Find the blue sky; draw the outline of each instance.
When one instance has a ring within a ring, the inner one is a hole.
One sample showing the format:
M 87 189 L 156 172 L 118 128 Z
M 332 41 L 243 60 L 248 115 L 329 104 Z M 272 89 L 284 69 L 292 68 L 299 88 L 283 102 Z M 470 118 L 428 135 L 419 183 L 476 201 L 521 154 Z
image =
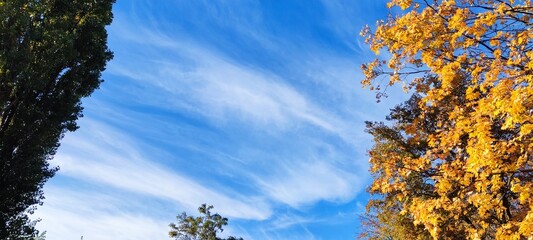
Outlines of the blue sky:
M 37 226 L 47 232 L 48 239 L 78 239 L 83 235 L 85 240 L 126 239 L 167 239 L 168 224 L 175 221 L 175 216 L 184 211 L 194 215 L 199 204 L 206 203 L 216 206 L 214 211 L 231 219 L 223 234 L 242 236 L 246 239 L 353 239 L 358 231 L 358 214 L 362 213 L 368 197 L 364 190 L 370 182 L 366 151 L 371 145 L 371 137 L 364 132 L 364 120 L 382 120 L 397 98 L 390 98 L 377 104 L 373 92 L 361 88 L 359 65 L 374 58 L 358 34 L 365 24 L 373 24 L 388 14 L 384 1 L 369 0 L 351 1 L 252 1 L 118 0 L 114 8 L 114 23 L 108 27 L 109 45 L 115 55 L 103 75 L 105 81 L 97 92 L 83 101 L 85 116 L 79 122 L 80 130 L 66 135 L 53 163 L 62 169 L 45 186 L 45 203 L 34 215 L 43 219 Z

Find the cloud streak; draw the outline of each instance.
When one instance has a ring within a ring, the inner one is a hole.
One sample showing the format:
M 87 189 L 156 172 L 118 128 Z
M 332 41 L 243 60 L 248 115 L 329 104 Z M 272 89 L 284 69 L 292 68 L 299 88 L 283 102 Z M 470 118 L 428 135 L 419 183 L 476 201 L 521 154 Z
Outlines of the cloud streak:
M 165 239 L 166 235 L 168 222 L 156 220 L 152 217 L 135 213 L 124 211 L 125 206 L 140 207 L 133 202 L 129 202 L 124 199 L 93 191 L 82 192 L 75 190 L 68 190 L 52 187 L 46 189 L 47 197 L 46 202 L 44 207 L 37 211 L 37 216 L 43 219 L 38 226 L 47 230 L 46 238 L 53 239 L 78 239 L 82 236 L 86 239 L 99 239 L 103 240 L 128 239 Z
M 176 172 L 169 170 L 149 159 L 145 159 L 137 149 L 142 149 L 142 146 L 132 146 L 132 140 L 122 134 L 115 132 L 112 128 L 96 122 L 85 121 L 84 128 L 78 136 L 70 136 L 65 139 L 62 145 L 63 151 L 54 158 L 61 167 L 61 174 L 86 181 L 96 182 L 137 193 L 147 195 L 180 203 L 188 209 L 194 209 L 202 203 L 209 202 L 217 205 L 220 211 L 230 217 L 264 220 L 270 216 L 270 209 L 263 204 L 257 203 L 257 199 L 252 197 L 236 196 L 230 197 L 202 185 L 193 180 L 183 176 Z M 79 153 L 85 151 L 89 154 L 80 157 Z M 238 199 L 253 198 L 253 203 L 249 200 L 240 200 Z

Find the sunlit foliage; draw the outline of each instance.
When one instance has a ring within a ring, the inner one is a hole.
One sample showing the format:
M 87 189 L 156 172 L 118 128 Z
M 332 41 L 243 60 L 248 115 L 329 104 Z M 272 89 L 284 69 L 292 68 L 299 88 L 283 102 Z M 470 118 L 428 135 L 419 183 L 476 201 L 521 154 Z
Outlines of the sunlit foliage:
M 399 14 L 379 22 L 374 30 L 368 27 L 361 32 L 374 52 L 385 56 L 362 66 L 365 76 L 362 84 L 377 91 L 378 97 L 382 97 L 387 86 L 402 83 L 406 91 L 413 92 L 418 97 L 410 103 L 411 116 L 391 118 L 396 126 L 390 127 L 370 124 L 369 131 L 374 135 L 376 143 L 370 153 L 370 162 L 374 180 L 370 192 L 399 206 L 399 212 L 417 226 L 422 226 L 435 238 L 452 238 L 462 236 L 472 239 L 494 238 L 503 239 L 516 239 L 533 235 L 533 146 L 532 142 L 533 130 L 533 31 L 532 27 L 533 7 L 531 1 L 468 0 L 426 1 L 393 0 L 387 5 Z M 392 138 L 384 138 L 381 130 L 391 129 Z

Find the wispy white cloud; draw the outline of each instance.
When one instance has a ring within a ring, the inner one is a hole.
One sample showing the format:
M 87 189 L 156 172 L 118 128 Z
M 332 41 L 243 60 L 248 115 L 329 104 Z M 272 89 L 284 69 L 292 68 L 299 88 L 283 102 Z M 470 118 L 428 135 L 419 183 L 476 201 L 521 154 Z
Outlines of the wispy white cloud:
M 100 191 L 91 191 L 67 190 L 63 188 L 48 187 L 46 190 L 47 196 L 45 205 L 38 210 L 35 217 L 41 217 L 42 221 L 38 224 L 39 228 L 46 230 L 48 239 L 78 239 L 82 236 L 86 239 L 110 240 L 123 239 L 127 240 L 132 239 L 165 239 L 168 231 L 168 222 L 158 220 L 146 215 L 124 211 L 125 208 L 132 207 L 142 207 L 134 201 L 129 201 L 126 199 L 104 194 Z
M 293 214 L 284 214 L 276 217 L 270 224 L 272 226 L 272 230 L 286 229 L 294 226 L 295 225 L 299 225 L 301 226 L 305 224 L 311 223 L 315 223 L 319 221 L 321 221 L 309 216 L 304 217 Z
M 258 179 L 259 184 L 269 196 L 285 204 L 295 207 L 305 204 L 314 203 L 321 200 L 338 201 L 346 201 L 352 199 L 355 195 L 360 186 L 354 186 L 354 182 L 362 184 L 363 180 L 358 178 L 355 174 L 335 167 L 323 161 L 308 161 L 306 162 L 298 162 L 295 164 L 288 164 L 283 167 L 272 177 L 267 177 L 263 179 Z
M 337 116 L 331 109 L 324 109 L 291 86 L 282 78 L 271 73 L 238 64 L 227 58 L 184 41 L 151 31 L 146 30 L 141 41 L 145 45 L 163 49 L 167 53 L 171 52 L 173 56 L 178 55 L 180 59 L 188 59 L 187 68 L 172 62 L 163 55 L 156 56 L 156 60 L 146 62 L 151 66 L 141 72 L 120 63 L 110 66 L 110 73 L 130 78 L 145 84 L 154 85 L 167 95 L 168 106 L 159 102 L 151 103 L 155 106 L 175 108 L 185 108 L 220 124 L 238 124 L 245 123 L 252 126 L 258 126 L 271 131 L 283 131 L 304 124 L 339 138 L 355 147 L 359 144 L 358 134 L 354 128 L 355 123 Z M 292 156 L 288 159 L 275 159 L 275 171 L 265 174 L 253 172 L 247 173 L 260 184 L 265 194 L 277 201 L 294 206 L 311 203 L 322 200 L 347 201 L 363 188 L 364 179 L 356 177 L 357 173 L 345 171 L 341 167 L 325 163 L 325 158 L 309 163 L 309 160 L 318 158 L 312 154 L 306 154 L 299 156 Z M 323 72 L 333 72 L 337 69 L 332 68 L 317 73 L 315 79 L 321 77 L 320 81 L 328 81 L 327 78 L 336 77 L 341 75 L 327 75 Z M 358 166 L 367 166 L 363 164 L 349 165 L 356 171 Z M 349 92 L 351 88 L 341 87 L 342 91 Z M 286 161 L 292 161 L 292 165 L 287 165 Z M 240 169 L 245 172 L 251 169 Z M 351 76 L 346 74 L 341 77 Z
M 253 125 L 281 130 L 304 123 L 334 135 L 351 144 L 358 144 L 357 138 L 360 133 L 354 127 L 355 122 L 337 115 L 335 109 L 339 108 L 315 103 L 307 94 L 299 92 L 283 78 L 267 71 L 240 64 L 216 52 L 201 48 L 185 39 L 179 39 L 141 27 L 141 34 L 125 33 L 127 39 L 134 38 L 137 43 L 159 49 L 159 54 L 147 53 L 150 57 L 137 59 L 147 65 L 141 70 L 129 65 L 132 59 L 122 62 L 120 60 L 109 66 L 109 73 L 129 78 L 157 88 L 165 97 L 159 96 L 152 98 L 141 97 L 138 101 L 149 102 L 156 106 L 189 111 L 201 114 L 215 122 L 243 121 Z M 305 76 L 310 80 L 322 81 L 323 85 L 330 88 L 329 96 L 344 96 L 353 95 L 357 78 L 351 74 L 345 74 L 347 67 L 352 67 L 356 65 L 348 65 L 346 60 L 341 66 L 332 67 L 340 62 L 328 63 L 329 59 L 318 60 L 298 67 L 308 69 L 309 74 Z
M 145 158 L 143 153 L 138 149 L 142 149 L 142 144 L 134 144 L 130 138 L 103 124 L 84 120 L 83 128 L 80 132 L 68 136 L 63 142 L 62 151 L 54 158 L 61 167 L 61 174 L 87 181 L 102 183 L 114 187 L 179 203 L 188 210 L 193 210 L 202 203 L 208 202 L 217 206 L 218 210 L 229 217 L 249 219 L 264 219 L 270 217 L 271 211 L 266 203 L 262 203 L 258 197 L 233 195 L 231 197 L 211 189 L 177 172 L 156 163 L 154 159 Z

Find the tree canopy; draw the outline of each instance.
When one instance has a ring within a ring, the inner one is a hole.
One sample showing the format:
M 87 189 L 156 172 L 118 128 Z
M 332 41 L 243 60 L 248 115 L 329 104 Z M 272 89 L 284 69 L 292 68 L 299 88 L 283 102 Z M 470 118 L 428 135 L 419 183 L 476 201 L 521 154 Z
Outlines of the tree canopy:
M 223 227 L 228 224 L 228 219 L 223 217 L 217 213 L 213 214 L 211 212 L 214 206 L 207 206 L 206 204 L 202 204 L 198 209 L 199 213 L 203 215 L 198 217 L 189 216 L 184 212 L 180 215 L 177 216 L 178 224 L 171 223 L 169 226 L 172 228 L 170 229 L 169 236 L 178 240 L 243 240 L 242 238 L 238 238 L 231 236 L 225 239 L 218 237 L 216 233 L 223 232 Z
M 378 223 L 374 230 L 412 228 L 410 234 L 421 237 L 426 236 L 448 239 L 464 238 L 475 239 L 493 238 L 500 239 L 517 239 L 533 235 L 533 147 L 532 143 L 533 129 L 533 32 L 532 28 L 533 6 L 532 1 L 494 0 L 451 0 L 431 1 L 391 0 L 387 6 L 400 8 L 399 14 L 378 22 L 375 29 L 365 28 L 362 33 L 374 53 L 386 52 L 384 56 L 361 66 L 366 77 L 361 83 L 377 91 L 377 97 L 383 97 L 386 87 L 402 82 L 405 90 L 415 94 L 409 101 L 391 111 L 392 127 L 382 123 L 369 123 L 368 130 L 374 137 L 375 144 L 370 152 L 371 172 L 374 178 L 370 191 L 376 198 L 369 203 L 370 214 L 378 217 L 371 220 Z M 380 220 L 393 213 L 399 214 L 396 219 L 388 218 L 389 222 Z
M 20 239 L 35 236 L 37 232 L 27 214 L 34 211 L 36 204 L 42 203 L 43 195 L 42 186 L 58 169 L 49 165 L 49 161 L 54 155 L 65 132 L 77 130 L 76 120 L 81 116 L 82 110 L 80 99 L 90 95 L 99 85 L 102 80 L 101 75 L 107 61 L 111 60 L 112 54 L 107 47 L 107 35 L 105 26 L 111 23 L 112 17 L 111 8 L 114 0 L 9 0 L 0 2 L 0 197 L 0 239 Z

